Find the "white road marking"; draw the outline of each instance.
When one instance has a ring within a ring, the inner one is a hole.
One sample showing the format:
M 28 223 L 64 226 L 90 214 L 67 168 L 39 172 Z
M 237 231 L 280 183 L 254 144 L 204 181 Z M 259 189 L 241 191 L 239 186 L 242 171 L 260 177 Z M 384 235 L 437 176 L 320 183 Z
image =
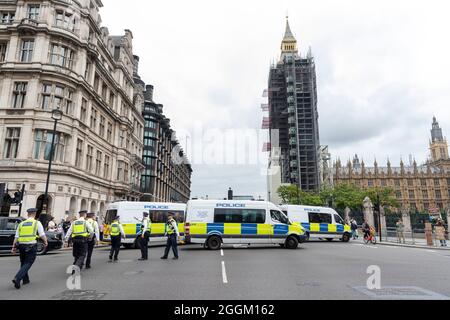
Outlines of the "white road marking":
M 223 257 L 224 256 L 224 252 L 222 248 L 221 250 L 221 256 Z
M 223 283 L 225 284 L 229 283 L 228 282 L 226 271 L 225 263 L 226 262 L 222 261 L 222 273 Z

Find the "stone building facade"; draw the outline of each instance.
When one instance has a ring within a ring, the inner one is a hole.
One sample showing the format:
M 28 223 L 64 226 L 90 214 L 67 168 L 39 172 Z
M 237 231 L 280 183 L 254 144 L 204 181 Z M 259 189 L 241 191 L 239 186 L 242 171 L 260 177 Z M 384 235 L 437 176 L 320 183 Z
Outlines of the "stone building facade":
M 58 122 L 53 167 L 49 188 L 49 202 L 48 213 L 59 219 L 83 209 L 103 214 L 109 202 L 123 199 L 136 200 L 141 197 L 140 186 L 142 163 L 144 120 L 142 116 L 143 99 L 134 95 L 132 33 L 128 30 L 121 36 L 111 36 L 106 28 L 101 26 L 99 10 L 102 6 L 101 0 L 62 0 L 56 1 L 0 0 L 0 139 L 2 147 L 0 151 L 0 182 L 7 183 L 9 191 L 14 190 L 25 184 L 24 207 L 39 207 L 43 199 L 53 129 L 52 110 L 59 109 L 63 111 L 62 120 Z
M 433 120 L 432 138 L 430 141 L 430 148 L 431 154 L 429 159 L 424 165 L 418 165 L 415 160 L 410 166 L 401 161 L 400 167 L 392 167 L 390 161 L 387 162 L 387 166 L 383 167 L 378 165 L 376 160 L 373 167 L 367 167 L 365 163 L 359 159 L 357 155 L 344 166 L 339 159 L 335 164 L 333 171 L 334 184 L 345 183 L 354 184 L 363 188 L 378 187 L 389 187 L 395 190 L 396 197 L 401 205 L 402 211 L 417 212 L 425 212 L 433 211 L 437 209 L 443 213 L 450 207 L 450 162 L 447 143 L 435 117 Z

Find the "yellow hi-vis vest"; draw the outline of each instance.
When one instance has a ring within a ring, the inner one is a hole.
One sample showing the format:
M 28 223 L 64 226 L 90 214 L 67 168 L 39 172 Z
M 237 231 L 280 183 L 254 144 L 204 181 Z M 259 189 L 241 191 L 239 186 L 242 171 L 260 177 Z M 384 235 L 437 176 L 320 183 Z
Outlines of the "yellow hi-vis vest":
M 85 238 L 89 237 L 89 233 L 87 229 L 87 222 L 84 220 L 76 220 L 73 225 L 72 236 L 72 238 L 77 237 L 85 237 Z
M 169 235 L 171 235 L 175 233 L 175 227 L 173 226 L 173 222 L 177 223 L 176 222 L 175 220 L 169 220 L 167 223 L 167 228 L 168 226 L 167 233 Z
M 121 234 L 120 231 L 120 224 L 117 222 L 113 223 L 112 223 L 111 227 L 111 231 L 110 235 L 113 236 L 119 236 Z
M 24 244 L 34 242 L 39 237 L 37 236 L 38 222 L 33 219 L 29 219 L 24 221 L 19 225 L 19 236 L 18 240 L 19 244 Z

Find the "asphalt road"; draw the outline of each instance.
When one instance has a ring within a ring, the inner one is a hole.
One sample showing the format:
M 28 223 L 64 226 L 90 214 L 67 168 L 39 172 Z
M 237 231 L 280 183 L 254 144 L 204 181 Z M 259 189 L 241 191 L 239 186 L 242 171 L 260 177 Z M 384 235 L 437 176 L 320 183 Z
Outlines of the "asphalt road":
M 289 300 L 306 299 L 402 299 L 409 298 L 444 299 L 450 296 L 450 251 L 437 251 L 421 249 L 384 246 L 367 246 L 357 243 L 340 243 L 312 242 L 304 244 L 297 250 L 288 250 L 277 247 L 236 248 L 228 246 L 221 251 L 207 251 L 197 246 L 188 246 L 180 249 L 180 260 L 160 260 L 164 248 L 150 248 L 149 262 L 138 262 L 139 250 L 121 250 L 120 263 L 107 263 L 108 249 L 98 249 L 94 252 L 93 269 L 82 272 L 81 291 L 68 291 L 66 283 L 69 276 L 65 271 L 72 261 L 71 252 L 57 252 L 38 258 L 30 273 L 32 283 L 17 291 L 10 282 L 18 268 L 18 257 L 0 257 L 0 299 L 72 299 L 76 298 L 117 299 L 228 300 L 256 299 L 269 300 L 285 299 Z M 365 292 L 368 266 L 380 266 L 382 290 Z

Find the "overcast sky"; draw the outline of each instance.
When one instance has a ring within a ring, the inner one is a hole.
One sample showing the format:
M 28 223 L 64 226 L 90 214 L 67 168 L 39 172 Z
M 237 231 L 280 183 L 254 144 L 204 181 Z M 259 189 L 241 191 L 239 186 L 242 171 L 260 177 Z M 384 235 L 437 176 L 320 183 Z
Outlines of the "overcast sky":
M 373 162 L 375 156 L 381 166 L 389 156 L 394 165 L 398 165 L 401 156 L 407 163 L 410 153 L 421 163 L 428 157 L 428 144 L 433 114 L 437 117 L 446 136 L 450 136 L 450 40 L 449 0 L 412 1 L 356 0 L 327 1 L 271 0 L 191 0 L 153 1 L 135 0 L 103 0 L 104 7 L 101 11 L 103 23 L 113 34 L 122 34 L 124 29 L 131 29 L 134 35 L 134 52 L 141 57 L 140 74 L 144 81 L 155 86 L 155 100 L 164 105 L 164 110 L 185 146 L 185 132 L 192 133 L 188 145 L 188 154 L 193 145 L 209 145 L 193 133 L 196 127 L 203 130 L 218 129 L 219 134 L 228 130 L 259 130 L 263 115 L 260 109 L 263 91 L 267 86 L 270 61 L 278 59 L 287 13 L 293 30 L 303 54 L 310 45 L 316 60 L 318 84 L 321 144 L 329 145 L 333 158 L 340 157 L 344 162 L 357 152 L 366 162 Z M 223 198 L 231 185 L 237 194 L 266 195 L 266 179 L 262 171 L 263 165 L 208 165 L 194 160 L 192 196 Z M 262 141 L 258 141 L 253 149 L 262 150 Z

